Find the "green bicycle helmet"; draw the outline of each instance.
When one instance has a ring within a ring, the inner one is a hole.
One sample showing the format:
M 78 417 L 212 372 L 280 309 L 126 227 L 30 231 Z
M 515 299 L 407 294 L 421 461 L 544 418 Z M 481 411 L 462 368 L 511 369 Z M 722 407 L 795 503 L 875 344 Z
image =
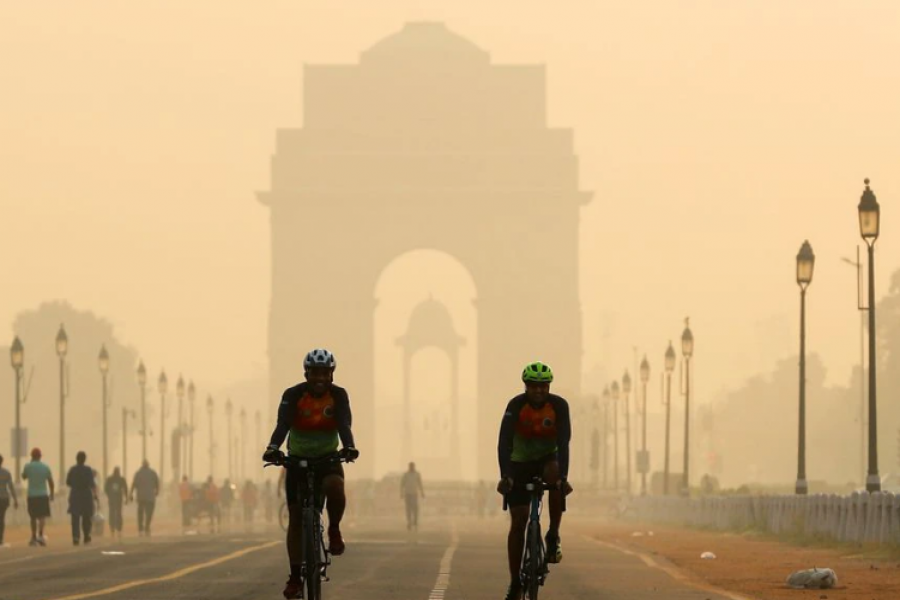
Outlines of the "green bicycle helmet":
M 522 374 L 522 378 L 523 382 L 530 382 L 549 383 L 553 381 L 553 374 L 550 366 L 538 361 L 537 361 L 527 364 L 525 367 Z

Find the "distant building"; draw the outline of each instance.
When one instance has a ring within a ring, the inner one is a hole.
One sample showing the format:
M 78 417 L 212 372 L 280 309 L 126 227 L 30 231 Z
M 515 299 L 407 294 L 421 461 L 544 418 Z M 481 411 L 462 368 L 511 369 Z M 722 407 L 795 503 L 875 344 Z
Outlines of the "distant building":
M 553 366 L 561 393 L 577 394 L 581 383 L 582 321 L 578 282 L 580 209 L 592 196 L 578 189 L 578 165 L 571 130 L 547 128 L 544 66 L 492 65 L 488 53 L 438 23 L 412 23 L 363 52 L 358 65 L 305 65 L 303 128 L 279 130 L 270 191 L 259 193 L 259 200 L 272 211 L 272 290 L 269 325 L 270 385 L 275 394 L 298 379 L 302 354 L 313 346 L 327 346 L 338 355 L 340 379 L 351 389 L 359 447 L 370 451 L 358 469 L 371 468 L 373 406 L 374 290 L 383 269 L 399 256 L 418 249 L 436 249 L 452 256 L 467 269 L 477 287 L 478 348 L 478 461 L 481 477 L 495 475 L 496 434 L 504 402 L 522 388 L 518 377 L 525 362 L 540 358 Z

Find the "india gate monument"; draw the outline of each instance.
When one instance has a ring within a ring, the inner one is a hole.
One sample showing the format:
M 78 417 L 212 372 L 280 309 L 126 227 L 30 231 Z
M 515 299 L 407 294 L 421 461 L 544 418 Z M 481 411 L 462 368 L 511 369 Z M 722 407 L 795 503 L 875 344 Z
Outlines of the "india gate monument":
M 393 344 L 405 366 L 422 348 L 437 347 L 450 361 L 451 440 L 443 474 L 451 479 L 459 462 L 460 418 L 474 428 L 478 478 L 494 479 L 498 471 L 496 455 L 498 425 L 507 401 L 522 390 L 520 375 L 525 362 L 540 360 L 550 363 L 556 376 L 553 391 L 579 403 L 582 372 L 582 313 L 579 296 L 579 210 L 591 200 L 591 193 L 579 190 L 579 165 L 573 150 L 573 131 L 547 127 L 546 69 L 541 65 L 493 65 L 489 53 L 440 23 L 411 23 L 362 52 L 358 65 L 304 65 L 303 127 L 279 130 L 272 162 L 270 190 L 257 195 L 270 212 L 272 280 L 268 334 L 271 404 L 285 388 L 302 380 L 302 357 L 313 347 L 328 347 L 339 361 L 334 380 L 350 391 L 357 448 L 363 453 L 353 470 L 356 475 L 371 475 L 375 461 L 375 339 L 376 283 L 389 263 L 412 250 L 436 250 L 455 258 L 470 275 L 476 289 L 477 339 L 464 339 L 454 330 L 453 317 L 437 297 L 426 299 L 410 313 L 406 333 Z M 477 348 L 475 411 L 459 412 L 457 354 L 462 346 Z M 416 459 L 410 432 L 421 424 L 410 421 L 408 381 L 396 380 L 397 394 L 405 399 L 401 423 L 377 434 L 395 436 L 406 454 L 395 470 L 405 470 L 406 461 Z

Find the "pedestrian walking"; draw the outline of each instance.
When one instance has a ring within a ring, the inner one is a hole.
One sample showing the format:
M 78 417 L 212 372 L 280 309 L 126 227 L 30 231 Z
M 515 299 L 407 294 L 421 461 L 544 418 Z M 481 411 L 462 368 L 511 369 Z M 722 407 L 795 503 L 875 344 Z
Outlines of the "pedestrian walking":
M 130 492 L 130 497 L 133 502 L 137 492 L 138 516 L 138 525 L 139 535 L 150 536 L 150 527 L 159 491 L 159 479 L 157 474 L 149 465 L 149 461 L 144 460 L 141 467 L 134 476 Z
M 46 546 L 46 541 L 44 537 L 44 528 L 46 520 L 51 515 L 50 504 L 54 499 L 55 493 L 55 486 L 50 468 L 41 460 L 42 454 L 41 449 L 36 447 L 31 450 L 31 461 L 24 466 L 22 476 L 28 483 L 27 501 L 30 520 L 31 534 L 30 546 Z
M 10 472 L 2 467 L 3 463 L 3 456 L 0 454 L 0 546 L 4 546 L 5 520 L 7 511 L 10 505 L 11 499 L 14 509 L 18 509 L 18 501 L 16 489 L 14 485 L 12 476 Z
M 207 505 L 210 525 L 210 532 L 213 533 L 221 529 L 221 516 L 219 503 L 220 499 L 219 489 L 214 482 L 212 476 L 209 476 L 203 491 L 205 500 Z
M 193 503 L 193 489 L 189 481 L 187 475 L 183 475 L 179 488 L 179 496 L 181 501 L 182 517 L 182 526 L 184 530 L 190 527 L 192 521 Z
M 416 470 L 415 463 L 410 462 L 408 466 L 408 470 L 401 479 L 401 496 L 405 501 L 407 530 L 418 529 L 418 523 L 419 509 L 418 502 L 420 495 L 423 499 L 425 496 L 420 473 Z
M 69 506 L 68 511 L 71 517 L 71 521 L 73 545 L 78 546 L 82 537 L 85 545 L 91 544 L 91 531 L 95 505 L 98 501 L 96 484 L 93 470 L 86 464 L 86 455 L 85 451 L 79 451 L 76 456 L 76 465 L 69 469 L 66 479 L 66 484 L 69 489 Z
M 105 481 L 104 491 L 107 498 L 110 530 L 113 535 L 117 535 L 121 540 L 123 525 L 123 505 L 127 500 L 127 482 L 121 474 L 120 468 L 116 465 L 112 475 Z
M 254 513 L 258 503 L 259 497 L 258 490 L 256 486 L 251 480 L 247 480 L 242 490 L 243 522 L 248 528 L 252 523 L 254 517 Z

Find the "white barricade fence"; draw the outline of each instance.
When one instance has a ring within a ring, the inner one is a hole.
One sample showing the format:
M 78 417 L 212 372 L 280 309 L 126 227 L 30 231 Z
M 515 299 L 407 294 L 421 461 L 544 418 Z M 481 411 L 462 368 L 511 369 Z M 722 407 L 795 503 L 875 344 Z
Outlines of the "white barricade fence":
M 889 545 L 900 545 L 900 496 L 889 492 L 854 492 L 846 496 L 831 494 L 768 496 L 711 496 L 695 498 L 652 496 L 637 497 L 632 500 L 634 510 L 629 512 L 630 518 L 647 522 L 725 531 L 757 530 L 783 536 L 799 536 L 858 543 Z

